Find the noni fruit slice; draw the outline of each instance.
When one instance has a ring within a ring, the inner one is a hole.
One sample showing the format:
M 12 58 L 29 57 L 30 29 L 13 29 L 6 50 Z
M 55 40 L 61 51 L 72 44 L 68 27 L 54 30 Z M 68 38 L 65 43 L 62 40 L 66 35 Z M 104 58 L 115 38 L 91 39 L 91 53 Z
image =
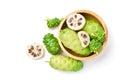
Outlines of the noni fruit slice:
M 60 50 L 60 45 L 59 47 L 58 41 L 56 37 L 54 37 L 54 35 L 50 33 L 49 33 L 45 35 L 43 39 L 43 42 L 47 49 L 49 53 L 52 53 L 50 54 L 54 55 L 58 54 Z
M 28 51 L 27 52 L 28 56 L 32 58 L 33 59 L 38 59 L 42 57 L 44 53 L 43 54 L 43 49 L 41 45 L 38 43 L 34 43 L 30 45 L 28 45 Z
M 86 21 L 83 15 L 79 14 L 74 14 L 70 15 L 67 19 L 66 22 L 69 28 L 75 30 L 79 30 L 83 28 L 85 24 Z
M 81 61 L 77 60 L 74 59 L 66 56 L 58 55 L 54 55 L 56 56 L 52 56 L 50 59 L 50 62 L 49 63 L 51 67 L 58 70 L 67 71 L 78 71 L 83 68 L 83 63 Z
M 61 29 L 59 37 L 64 46 L 78 54 L 80 54 L 82 56 L 86 56 L 90 55 L 90 52 L 89 47 L 84 47 L 86 48 L 82 47 L 82 46 L 79 40 L 78 36 L 76 32 L 68 28 L 66 28 L 62 30 Z
M 90 41 L 90 38 L 87 32 L 83 31 L 79 31 L 78 34 L 79 39 L 81 43 L 82 47 L 84 47 L 84 48 L 88 46 Z

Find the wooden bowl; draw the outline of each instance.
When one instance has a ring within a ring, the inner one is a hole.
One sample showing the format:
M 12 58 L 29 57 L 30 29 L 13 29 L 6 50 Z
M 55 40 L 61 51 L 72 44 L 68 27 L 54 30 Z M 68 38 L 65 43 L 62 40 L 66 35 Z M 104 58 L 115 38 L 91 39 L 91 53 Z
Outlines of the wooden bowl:
M 61 30 L 65 28 L 67 28 L 66 19 L 71 15 L 76 13 L 80 14 L 79 13 L 83 15 L 86 19 L 89 19 L 94 20 L 102 25 L 105 32 L 105 37 L 106 39 L 103 43 L 102 48 L 99 52 L 98 54 L 94 53 L 86 57 L 81 56 L 78 54 L 77 54 L 64 46 L 59 38 L 58 39 L 60 46 L 64 53 L 68 56 L 77 60 L 88 60 L 93 58 L 97 56 L 102 52 L 106 45 L 108 38 L 108 31 L 106 26 L 103 20 L 95 13 L 91 11 L 87 10 L 78 10 L 76 11 L 75 11 L 66 16 L 60 24 L 59 27 L 58 35 L 59 35 Z

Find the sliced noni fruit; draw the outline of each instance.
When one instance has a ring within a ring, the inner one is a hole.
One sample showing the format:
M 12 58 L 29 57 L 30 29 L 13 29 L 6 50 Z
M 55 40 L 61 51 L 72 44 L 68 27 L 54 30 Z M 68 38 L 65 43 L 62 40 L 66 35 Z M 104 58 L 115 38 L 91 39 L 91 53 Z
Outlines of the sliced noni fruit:
M 34 44 L 28 45 L 28 51 L 27 52 L 28 56 L 32 58 L 33 59 L 38 59 L 42 57 L 44 53 L 43 54 L 43 49 L 41 45 L 37 43 L 32 43 Z
M 78 34 L 79 39 L 81 43 L 82 47 L 87 47 L 88 46 L 90 42 L 90 38 L 87 32 L 83 31 L 79 31 Z
M 72 14 L 74 15 L 70 15 L 67 19 L 66 22 L 69 28 L 75 30 L 79 30 L 83 28 L 85 24 L 86 21 L 84 16 L 80 14 Z

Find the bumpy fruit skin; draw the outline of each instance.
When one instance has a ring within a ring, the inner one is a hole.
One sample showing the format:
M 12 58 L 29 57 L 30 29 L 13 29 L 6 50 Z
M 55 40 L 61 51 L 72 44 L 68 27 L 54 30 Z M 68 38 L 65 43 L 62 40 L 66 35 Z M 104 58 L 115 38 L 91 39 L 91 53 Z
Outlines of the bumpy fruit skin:
M 98 23 L 93 20 L 86 20 L 86 22 L 85 26 L 83 30 L 87 32 L 90 36 L 92 38 L 97 38 L 100 42 L 104 42 L 105 38 L 105 32 L 101 24 Z
M 54 55 L 58 54 L 60 50 L 60 45 L 59 47 L 58 41 L 56 37 L 54 37 L 54 35 L 50 33 L 49 33 L 45 35 L 43 39 L 43 42 L 47 49 L 49 53 L 52 53 L 50 54 Z
M 60 55 L 54 55 L 56 56 L 52 56 L 50 59 L 50 62 L 49 63 L 51 67 L 58 70 L 67 71 L 78 71 L 83 68 L 83 63 L 81 61 L 73 59 L 69 57 Z
M 47 24 L 48 28 L 52 28 L 58 26 L 60 23 L 62 19 L 57 18 L 53 18 L 51 19 L 47 19 Z
M 87 56 L 91 54 L 90 49 L 89 51 L 89 47 L 83 48 L 85 47 L 82 47 L 77 34 L 76 32 L 68 28 L 64 28 L 66 29 L 61 30 L 59 37 L 61 41 L 64 45 L 66 47 L 70 49 L 76 53 L 81 55 L 82 56 Z
M 100 41 L 96 39 L 92 39 L 89 45 L 90 49 L 90 51 L 96 53 L 97 55 L 100 50 L 101 50 L 102 46 L 101 42 Z

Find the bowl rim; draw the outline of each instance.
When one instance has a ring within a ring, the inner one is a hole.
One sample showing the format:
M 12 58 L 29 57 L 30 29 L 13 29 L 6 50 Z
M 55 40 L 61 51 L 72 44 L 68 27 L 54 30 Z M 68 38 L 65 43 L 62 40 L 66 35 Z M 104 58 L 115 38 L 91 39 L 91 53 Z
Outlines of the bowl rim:
M 77 60 L 88 60 L 94 58 L 100 54 L 100 52 L 101 54 L 104 49 L 105 49 L 108 39 L 108 30 L 106 25 L 102 18 L 97 14 L 95 12 L 88 10 L 78 10 L 74 11 L 67 15 L 61 22 L 59 26 L 58 33 L 58 41 L 61 48 L 66 55 Z M 95 17 L 100 23 L 104 29 L 105 33 L 105 37 L 106 39 L 103 44 L 102 47 L 102 49 L 97 53 L 99 54 L 93 54 L 89 56 L 83 57 L 79 56 L 75 56 L 70 53 L 66 50 L 65 49 L 60 39 L 59 40 L 59 36 L 62 26 L 66 20 L 71 14 L 75 14 L 76 13 L 82 13 L 89 14 Z

